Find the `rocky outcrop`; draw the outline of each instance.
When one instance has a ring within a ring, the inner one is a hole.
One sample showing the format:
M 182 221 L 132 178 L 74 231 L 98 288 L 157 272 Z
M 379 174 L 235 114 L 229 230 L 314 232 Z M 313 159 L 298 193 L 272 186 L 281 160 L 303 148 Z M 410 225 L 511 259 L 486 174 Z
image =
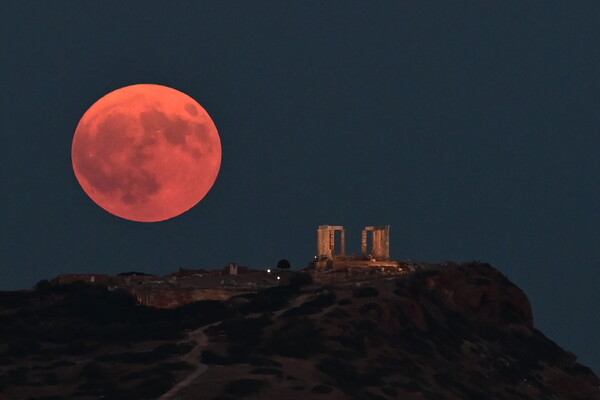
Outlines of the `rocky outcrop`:
M 431 271 L 426 279 L 426 286 L 434 293 L 443 298 L 445 302 L 459 308 L 475 318 L 495 324 L 522 324 L 533 328 L 533 319 L 531 307 L 527 297 L 524 292 L 511 282 L 497 270 L 486 264 L 472 263 L 466 264 L 446 263 L 439 268 Z

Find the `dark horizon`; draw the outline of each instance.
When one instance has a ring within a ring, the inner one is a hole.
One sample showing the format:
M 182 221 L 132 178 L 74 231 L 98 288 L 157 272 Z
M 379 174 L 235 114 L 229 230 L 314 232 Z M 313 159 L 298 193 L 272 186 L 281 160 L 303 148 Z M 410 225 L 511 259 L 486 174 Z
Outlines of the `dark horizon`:
M 111 1 L 99 3 L 22 1 L 5 4 L 1 14 L 3 33 L 3 136 L 7 144 L 3 166 L 2 231 L 3 237 L 0 290 L 31 288 L 37 281 L 70 272 L 113 274 L 133 270 L 162 275 L 183 268 L 223 267 L 228 261 L 263 269 L 286 257 L 294 269 L 303 268 L 315 254 L 317 226 L 326 224 L 346 226 L 348 252 L 360 250 L 360 230 L 367 225 L 391 225 L 391 258 L 429 262 L 481 260 L 495 267 L 526 292 L 532 304 L 537 328 L 599 372 L 600 368 L 600 315 L 593 311 L 600 298 L 600 224 L 599 97 L 598 2 L 526 4 L 515 0 L 498 4 L 471 3 L 460 6 L 435 1 L 410 4 L 384 1 L 375 5 L 359 2 L 296 3 L 145 2 L 143 7 Z M 223 155 L 220 173 L 212 190 L 196 207 L 176 218 L 158 223 L 137 223 L 121 219 L 102 210 L 86 196 L 74 176 L 70 155 L 73 134 L 82 115 L 97 99 L 118 88 L 138 83 L 156 83 L 180 90 L 198 101 L 210 114 L 221 136 Z

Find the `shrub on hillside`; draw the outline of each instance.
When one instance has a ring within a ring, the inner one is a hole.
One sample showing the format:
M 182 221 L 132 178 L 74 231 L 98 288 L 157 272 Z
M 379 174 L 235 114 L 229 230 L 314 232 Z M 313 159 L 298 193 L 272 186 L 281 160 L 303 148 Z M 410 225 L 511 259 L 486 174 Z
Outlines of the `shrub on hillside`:
M 354 288 L 352 292 L 354 297 L 358 298 L 371 297 L 376 297 L 379 295 L 379 291 L 376 289 L 372 287 L 365 286 L 362 286 Z
M 109 372 L 107 368 L 95 362 L 89 362 L 84 364 L 80 371 L 79 376 L 91 381 L 103 380 L 109 377 Z
M 2 356 L 22 357 L 26 357 L 35 354 L 39 353 L 41 350 L 41 346 L 39 342 L 35 340 L 31 339 L 24 338 L 22 339 L 16 339 L 8 344 L 8 348 L 6 352 Z
M 318 352 L 324 348 L 324 340 L 319 330 L 316 329 L 314 320 L 306 318 L 295 318 L 288 321 L 283 327 L 272 333 L 271 337 L 265 341 L 261 349 L 264 354 L 277 354 L 285 357 L 305 359 Z
M 128 352 L 112 354 L 107 354 L 99 357 L 95 360 L 106 362 L 133 363 L 151 363 L 164 360 L 171 357 L 184 355 L 190 351 L 193 347 L 193 345 L 186 343 L 177 344 L 169 343 L 160 345 L 153 350 L 141 352 Z
M 277 286 L 262 290 L 252 297 L 251 296 L 249 303 L 245 306 L 246 312 L 257 313 L 275 311 L 280 309 L 286 306 L 294 295 L 298 292 L 290 286 Z
M 64 400 L 64 397 L 60 395 L 46 395 L 48 396 L 36 397 L 35 400 Z
M 332 392 L 333 389 L 331 387 L 323 385 L 317 385 L 311 389 L 311 392 L 321 394 L 328 393 Z
M 217 326 L 217 334 L 224 334 L 230 342 L 240 345 L 249 346 L 254 346 L 260 342 L 263 328 L 272 324 L 273 322 L 267 315 L 263 315 L 257 318 L 238 318 L 225 320 Z
M 177 315 L 177 320 L 185 320 L 184 324 L 186 328 L 194 328 L 209 324 L 220 320 L 227 316 L 229 311 L 225 304 L 221 301 L 213 300 L 203 300 L 197 302 L 191 303 L 180 307 L 174 311 Z
M 18 368 L 11 369 L 0 375 L 0 387 L 15 386 L 23 386 L 28 384 L 28 373 L 30 372 L 30 368 L 26 367 L 16 367 Z
M 380 377 L 375 373 L 371 373 L 367 372 L 363 373 L 359 372 L 355 366 L 347 362 L 344 362 L 334 358 L 324 358 L 316 364 L 316 369 L 336 380 L 336 381 L 345 392 L 352 392 L 359 388 L 367 386 L 382 386 L 384 383 Z
M 266 382 L 256 379 L 243 378 L 243 379 L 234 380 L 226 384 L 224 388 L 226 394 L 240 397 L 245 396 L 252 395 L 257 393 L 266 386 Z
M 323 309 L 332 305 L 335 303 L 336 296 L 334 292 L 325 292 L 320 294 L 313 299 L 304 303 L 297 307 L 288 310 L 281 315 L 287 317 L 316 314 L 321 312 Z
M 250 371 L 251 374 L 267 375 L 271 375 L 282 376 L 283 372 L 279 369 L 266 367 L 261 367 L 263 368 L 257 368 Z
M 97 345 L 92 345 L 89 343 L 82 340 L 75 340 L 63 347 L 63 353 L 69 355 L 77 356 L 87 354 L 97 349 Z
M 290 278 L 289 285 L 293 287 L 294 288 L 299 288 L 303 286 L 309 285 L 313 283 L 313 279 L 311 275 L 308 273 L 304 272 L 300 272 L 295 274 Z
M 225 356 L 220 355 L 215 352 L 211 350 L 202 350 L 201 355 L 201 362 L 208 365 L 231 365 L 235 364 L 235 360 L 231 357 Z
M 338 307 L 339 308 L 335 308 L 331 311 L 325 314 L 326 317 L 340 319 L 350 317 L 350 314 L 342 309 Z
M 158 355 L 171 356 L 181 356 L 186 354 L 194 348 L 193 342 L 189 342 L 187 343 L 168 343 L 162 344 L 156 347 L 152 352 Z
M 142 382 L 135 387 L 134 391 L 130 392 L 128 398 L 133 399 L 156 399 L 169 390 L 176 382 L 174 376 L 170 372 L 166 371 L 161 375 Z

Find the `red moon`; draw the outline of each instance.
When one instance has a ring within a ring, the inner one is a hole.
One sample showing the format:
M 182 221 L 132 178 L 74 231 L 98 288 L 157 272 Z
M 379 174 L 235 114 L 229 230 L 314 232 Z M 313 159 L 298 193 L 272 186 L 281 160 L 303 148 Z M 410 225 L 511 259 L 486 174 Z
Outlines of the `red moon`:
M 122 88 L 107 94 L 90 107 L 80 120 L 75 132 L 72 145 L 72 161 L 75 175 L 83 189 L 93 201 L 105 210 L 124 219 L 142 222 L 153 222 L 167 220 L 183 213 L 196 205 L 209 192 L 219 174 L 222 152 L 219 134 L 210 116 L 196 101 L 187 95 L 174 89 L 154 84 L 139 84 Z

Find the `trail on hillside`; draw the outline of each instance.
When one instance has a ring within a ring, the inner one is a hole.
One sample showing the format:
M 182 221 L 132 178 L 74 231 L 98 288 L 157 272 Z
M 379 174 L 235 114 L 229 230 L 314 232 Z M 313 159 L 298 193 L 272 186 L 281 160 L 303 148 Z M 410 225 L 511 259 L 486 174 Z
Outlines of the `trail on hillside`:
M 278 311 L 273 314 L 273 318 L 277 318 L 286 311 L 290 309 L 294 308 L 305 302 L 306 299 L 312 295 L 310 294 L 301 294 L 294 299 L 291 304 L 290 304 L 285 308 L 282 309 Z
M 208 366 L 200 362 L 200 355 L 208 340 L 208 339 L 204 331 L 209 328 L 222 322 L 219 321 L 212 324 L 201 327 L 188 333 L 188 340 L 192 340 L 196 343 L 195 347 L 189 352 L 181 357 L 180 359 L 196 367 L 196 370 L 184 379 L 176 384 L 167 392 L 162 395 L 158 400 L 169 400 L 173 398 L 173 396 L 183 388 L 187 386 L 195 379 L 207 370 Z
M 207 370 L 208 366 L 200 361 L 200 356 L 202 351 L 208 342 L 208 338 L 205 333 L 205 330 L 213 326 L 220 324 L 223 321 L 219 321 L 199 328 L 192 331 L 188 332 L 187 340 L 194 341 L 196 344 L 192 350 L 180 358 L 182 360 L 198 368 L 184 379 L 176 384 L 167 392 L 157 399 L 159 400 L 171 400 L 175 394 L 190 384 Z M 301 304 L 310 294 L 304 294 L 295 298 L 289 306 L 274 313 L 273 317 L 277 318 L 284 312 Z

